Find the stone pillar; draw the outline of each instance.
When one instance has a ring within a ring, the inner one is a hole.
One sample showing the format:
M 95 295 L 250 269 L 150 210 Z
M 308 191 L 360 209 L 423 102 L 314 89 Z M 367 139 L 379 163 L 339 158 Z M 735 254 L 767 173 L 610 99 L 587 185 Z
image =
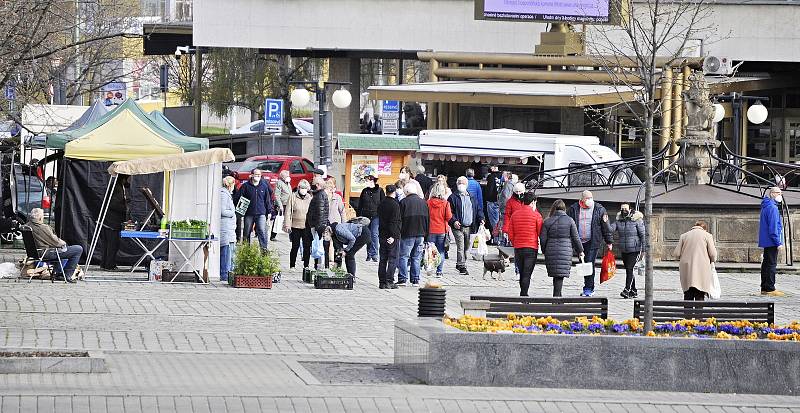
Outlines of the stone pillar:
M 327 98 L 332 115 L 333 132 L 334 136 L 339 133 L 359 133 L 360 103 L 360 66 L 361 62 L 359 58 L 331 58 L 330 61 L 329 81 L 336 81 L 351 82 L 351 85 L 344 86 L 350 93 L 352 97 L 352 101 L 349 107 L 344 109 L 340 109 L 334 106 L 332 100 L 332 94 L 337 88 L 332 85 L 328 87 L 327 94 Z

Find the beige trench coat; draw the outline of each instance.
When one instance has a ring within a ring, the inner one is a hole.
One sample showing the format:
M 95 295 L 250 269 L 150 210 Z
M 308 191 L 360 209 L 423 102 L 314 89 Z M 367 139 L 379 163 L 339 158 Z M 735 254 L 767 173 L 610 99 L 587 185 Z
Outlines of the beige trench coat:
M 711 291 L 712 277 L 711 263 L 716 261 L 717 253 L 713 237 L 709 232 L 705 231 L 702 227 L 694 226 L 691 230 L 681 235 L 679 242 L 672 254 L 677 258 L 680 258 L 679 270 L 682 290 L 685 291 L 692 287 L 704 292 Z

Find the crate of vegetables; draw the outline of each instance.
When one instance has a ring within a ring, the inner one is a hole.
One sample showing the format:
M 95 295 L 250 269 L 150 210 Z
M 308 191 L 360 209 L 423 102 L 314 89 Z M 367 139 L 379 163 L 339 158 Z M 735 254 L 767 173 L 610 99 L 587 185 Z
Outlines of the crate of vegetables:
M 172 221 L 170 228 L 170 236 L 174 239 L 206 239 L 208 236 L 208 224 L 206 221 L 198 220 L 183 220 L 179 221 Z
M 344 270 L 338 269 L 326 269 L 322 270 L 314 271 L 314 287 L 317 289 L 341 289 L 352 290 L 354 285 L 354 276 L 345 272 Z

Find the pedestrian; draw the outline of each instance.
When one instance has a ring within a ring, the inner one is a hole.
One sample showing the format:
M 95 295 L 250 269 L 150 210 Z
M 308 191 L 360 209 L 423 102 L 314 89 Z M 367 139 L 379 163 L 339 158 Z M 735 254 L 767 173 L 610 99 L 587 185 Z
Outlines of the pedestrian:
M 514 194 L 514 188 L 518 181 L 518 176 L 509 172 L 504 172 L 504 180 L 502 188 L 498 196 L 498 219 L 498 223 L 493 230 L 492 235 L 497 238 L 499 243 L 507 246 L 504 242 L 503 236 L 504 232 L 503 228 L 506 221 L 505 217 L 507 208 L 507 204 Z
M 378 207 L 385 195 L 384 191 L 378 184 L 378 179 L 375 175 L 366 176 L 366 186 L 361 192 L 359 199 L 359 216 L 370 219 L 370 232 L 373 238 L 367 249 L 367 254 L 366 261 L 371 261 L 378 262 L 378 240 L 379 228 Z
M 577 252 L 580 260 L 584 260 L 584 249 L 579 237 L 575 222 L 566 213 L 566 204 L 560 199 L 554 202 L 551 208 L 549 216 L 544 222 L 540 234 L 540 245 L 545 258 L 545 263 L 548 275 L 553 279 L 553 297 L 561 297 L 564 278 L 569 277 L 574 253 Z
M 479 202 L 474 195 L 468 192 L 468 177 L 462 176 L 457 179 L 457 192 L 453 193 L 448 199 L 452 213 L 450 223 L 456 243 L 457 253 L 457 257 L 456 268 L 461 275 L 469 275 L 466 267 L 467 251 L 470 239 L 470 235 L 476 232 L 478 227 L 483 223 L 483 214 Z
M 292 193 L 290 172 L 287 170 L 282 170 L 279 175 L 279 178 L 275 186 L 275 214 L 283 216 L 285 207 L 288 203 Z M 274 227 L 275 222 L 273 219 L 273 227 L 272 227 L 270 240 L 275 241 L 277 234 Z
M 712 287 L 712 263 L 716 261 L 717 253 L 713 236 L 709 233 L 707 224 L 703 221 L 697 221 L 689 231 L 681 235 L 678 243 L 673 252 L 673 256 L 680 259 L 679 269 L 681 286 L 684 293 L 684 301 L 703 301 Z
M 378 276 L 379 280 L 379 288 L 384 289 L 396 289 L 397 287 L 394 282 L 399 252 L 399 246 L 401 238 L 401 231 L 402 223 L 400 205 L 396 198 L 397 192 L 397 188 L 391 184 L 386 186 L 385 196 L 378 208 L 378 216 L 382 223 L 379 229 L 379 237 L 380 241 L 379 254 Z
M 524 194 L 522 201 L 524 207 L 518 209 L 511 215 L 509 225 L 509 238 L 514 246 L 514 260 L 519 269 L 520 277 L 519 281 L 520 287 L 520 296 L 528 296 L 528 291 L 538 255 L 539 239 L 543 224 L 543 218 L 536 208 L 536 195 L 531 191 Z
M 635 283 L 634 268 L 646 244 L 645 231 L 643 220 L 643 215 L 640 211 L 631 212 L 629 203 L 623 203 L 620 207 L 620 212 L 617 214 L 615 223 L 611 225 L 612 233 L 617 233 L 619 240 L 617 249 L 622 255 L 623 264 L 626 271 L 626 280 L 624 290 L 619 294 L 623 298 L 637 298 L 638 292 Z
M 449 259 L 449 252 L 450 246 L 455 240 L 452 229 L 448 224 L 447 229 L 447 235 L 444 242 L 445 248 L 443 256 L 444 260 Z M 449 186 L 447 182 L 447 176 L 439 174 L 441 175 L 437 175 L 437 179 L 436 183 L 441 185 L 445 190 L 445 195 L 444 199 L 448 201 L 451 194 L 452 196 L 452 191 Z
M 309 269 L 312 240 L 311 227 L 307 225 L 307 218 L 311 202 L 313 197 L 309 192 L 310 186 L 307 180 L 303 179 L 298 184 L 297 189 L 290 197 L 284 211 L 284 226 L 283 230 L 288 233 L 291 244 L 290 254 L 289 258 L 290 268 L 294 270 L 299 249 L 302 243 L 302 250 L 303 269 Z
M 500 173 L 497 165 L 490 165 L 490 172 L 486 178 L 486 185 L 483 196 L 486 203 L 486 214 L 490 229 L 494 235 L 494 233 L 499 221 L 499 210 L 498 197 L 502 189 L 502 181 L 503 175 Z M 496 243 L 497 239 L 493 236 L 491 243 Z
M 416 183 L 409 182 L 404 189 L 406 196 L 400 203 L 401 221 L 401 232 L 400 249 L 398 257 L 398 286 L 405 286 L 407 281 L 410 267 L 410 280 L 413 287 L 417 287 L 419 283 L 421 257 L 424 249 L 424 241 L 429 231 L 429 211 L 426 203 L 421 197 L 421 191 Z
M 311 185 L 311 192 L 313 196 L 311 200 L 306 218 L 306 225 L 312 232 L 312 237 L 316 234 L 320 239 L 329 226 L 329 206 L 328 197 L 325 191 L 325 179 L 321 176 L 316 174 Z
M 42 249 L 47 248 L 49 249 L 45 255 L 41 258 L 45 261 L 50 261 L 67 260 L 67 264 L 63 268 L 63 276 L 68 283 L 76 283 L 75 275 L 83 250 L 82 245 L 69 245 L 64 241 L 56 236 L 52 229 L 49 225 L 44 223 L 44 211 L 40 208 L 33 208 L 29 215 L 29 226 L 37 246 Z M 58 264 L 55 268 L 60 271 L 62 266 Z
M 465 171 L 465 175 L 468 181 L 468 189 L 469 194 L 475 197 L 478 203 L 478 207 L 481 212 L 481 216 L 486 215 L 483 213 L 484 205 L 483 192 L 480 184 L 475 178 L 475 171 L 473 168 L 469 168 Z
M 371 241 L 371 236 L 368 226 L 358 222 L 345 222 L 341 223 L 333 223 L 330 225 L 333 236 L 332 238 L 340 251 L 340 256 L 344 256 L 345 265 L 348 273 L 354 276 L 356 275 L 356 264 L 355 255 L 364 245 L 368 245 Z M 368 219 L 363 220 L 368 222 Z
M 592 275 L 584 277 L 584 285 L 581 296 L 591 297 L 594 293 L 595 285 L 595 261 L 599 251 L 604 243 L 609 251 L 611 251 L 613 238 L 611 229 L 608 220 L 607 212 L 602 204 L 594 202 L 592 192 L 590 190 L 583 191 L 581 200 L 571 205 L 567 212 L 576 224 L 587 262 L 592 264 Z
M 345 209 L 344 202 L 341 195 L 336 192 L 336 179 L 330 175 L 325 181 L 326 184 L 325 189 L 329 204 L 329 223 L 336 223 L 345 222 Z M 323 246 L 325 253 L 324 260 L 325 268 L 330 268 L 330 259 L 331 239 L 332 233 L 329 227 L 323 235 Z M 341 265 L 341 261 L 337 258 L 335 258 L 336 265 Z M 334 257 L 336 257 L 335 250 L 334 252 Z
M 522 199 L 525 192 L 525 187 L 523 183 L 517 182 L 513 187 L 513 191 L 511 197 L 507 199 L 504 205 L 504 215 L 502 229 L 502 233 L 507 234 L 509 233 L 510 218 L 516 210 L 523 207 Z
M 235 179 L 229 175 L 222 179 L 222 186 L 220 189 L 220 208 L 221 212 L 220 225 L 220 281 L 224 282 L 228 280 L 228 275 L 230 271 L 234 246 L 235 248 L 236 236 L 235 232 L 236 226 L 236 220 L 235 207 L 233 202 L 232 193 L 235 187 Z
M 439 253 L 443 257 L 445 253 L 445 245 L 449 223 L 452 217 L 452 212 L 449 201 L 445 199 L 446 191 L 446 187 L 438 182 L 432 187 L 430 195 L 431 197 L 427 202 L 430 219 L 428 241 L 434 243 Z M 436 271 L 436 276 L 441 278 L 444 262 L 443 258 L 439 264 Z
M 761 267 L 761 295 L 776 296 L 780 297 L 786 295 L 775 288 L 777 265 L 778 250 L 783 247 L 783 232 L 781 215 L 778 204 L 782 203 L 783 199 L 781 187 L 771 187 L 762 201 L 761 205 L 758 246 L 763 249 L 763 257 Z
M 423 199 L 427 199 L 430 193 L 431 189 L 433 185 L 433 180 L 425 175 L 425 167 L 420 164 L 417 168 L 418 172 L 414 179 L 419 183 L 423 193 Z
M 241 198 L 249 199 L 249 205 L 244 215 L 243 238 L 249 244 L 254 225 L 261 249 L 266 250 L 268 246 L 267 225 L 268 216 L 272 210 L 272 201 L 273 197 L 271 187 L 266 181 L 262 180 L 262 171 L 256 168 L 252 170 L 248 181 L 242 184 L 237 195 L 239 199 L 233 201 L 237 204 Z
M 437 175 L 437 179 L 436 183 L 438 183 L 442 185 L 445 189 L 445 199 L 448 199 L 449 197 L 452 193 L 452 191 L 447 182 L 447 176 L 443 175 L 439 174 L 441 175 Z

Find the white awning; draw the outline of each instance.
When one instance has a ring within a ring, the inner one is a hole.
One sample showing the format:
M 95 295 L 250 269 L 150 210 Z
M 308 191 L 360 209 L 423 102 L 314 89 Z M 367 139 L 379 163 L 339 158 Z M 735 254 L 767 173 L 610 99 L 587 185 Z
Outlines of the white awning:
M 108 169 L 109 174 L 113 176 L 120 174 L 129 175 L 138 175 L 194 168 L 236 160 L 233 154 L 228 148 L 213 148 L 211 149 L 180 154 L 137 159 L 126 161 L 118 161 L 113 163 Z

